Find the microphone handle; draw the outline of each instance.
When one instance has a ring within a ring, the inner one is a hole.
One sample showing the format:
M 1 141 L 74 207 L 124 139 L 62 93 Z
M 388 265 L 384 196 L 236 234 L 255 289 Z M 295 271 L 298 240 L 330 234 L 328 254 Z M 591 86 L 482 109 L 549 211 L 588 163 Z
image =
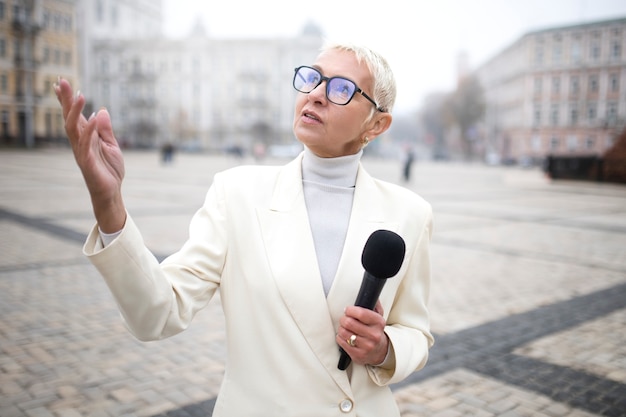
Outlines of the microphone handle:
M 355 306 L 357 306 L 373 310 L 386 282 L 386 278 L 378 278 L 365 271 L 360 289 L 355 302 Z
M 355 306 L 357 306 L 373 310 L 387 279 L 382 278 L 377 278 L 366 271 L 365 271 L 360 289 L 355 302 Z M 350 356 L 340 347 L 340 358 L 338 364 L 338 369 L 343 370 L 347 369 L 347 368 L 351 362 Z

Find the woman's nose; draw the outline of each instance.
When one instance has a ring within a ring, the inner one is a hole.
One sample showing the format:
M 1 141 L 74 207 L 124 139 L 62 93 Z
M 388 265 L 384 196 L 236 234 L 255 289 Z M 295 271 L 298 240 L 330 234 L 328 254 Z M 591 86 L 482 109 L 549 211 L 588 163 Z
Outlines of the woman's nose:
M 324 80 L 316 87 L 312 90 L 309 94 L 310 99 L 314 101 L 326 102 L 327 101 L 326 90 L 326 81 Z

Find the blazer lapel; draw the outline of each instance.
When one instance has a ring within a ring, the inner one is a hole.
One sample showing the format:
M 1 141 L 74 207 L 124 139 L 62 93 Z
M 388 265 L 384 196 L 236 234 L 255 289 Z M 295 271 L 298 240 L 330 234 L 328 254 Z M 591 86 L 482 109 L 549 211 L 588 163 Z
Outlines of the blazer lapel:
M 353 305 L 361 285 L 364 270 L 361 263 L 361 258 L 364 246 L 368 238 L 375 231 L 381 229 L 396 231 L 399 226 L 385 215 L 385 211 L 382 204 L 384 197 L 379 191 L 373 178 L 366 171 L 360 164 L 358 173 L 350 221 L 343 252 L 339 264 L 336 276 L 328 295 L 328 304 L 330 313 L 335 323 L 340 319 L 346 306 Z
M 257 213 L 264 238 L 264 243 L 274 278 L 283 300 L 310 346 L 339 386 L 350 396 L 351 390 L 346 373 L 337 369 L 338 347 L 327 340 L 335 340 L 336 326 L 329 313 L 327 301 L 322 284 L 302 188 L 301 156 L 281 169 L 269 208 L 258 208 Z

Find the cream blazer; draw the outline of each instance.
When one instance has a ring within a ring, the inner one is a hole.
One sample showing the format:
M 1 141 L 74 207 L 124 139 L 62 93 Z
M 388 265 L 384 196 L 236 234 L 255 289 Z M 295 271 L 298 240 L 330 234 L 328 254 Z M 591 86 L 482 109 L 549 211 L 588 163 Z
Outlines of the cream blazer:
M 189 239 L 179 251 L 159 264 L 144 244 L 138 230 L 130 215 L 120 236 L 104 249 L 94 226 L 84 247 L 85 253 L 103 276 L 117 302 L 127 327 L 140 340 L 157 340 L 176 334 L 189 326 L 195 313 L 206 305 L 219 287 L 226 323 L 228 355 L 223 381 L 213 413 L 213 417 L 321 417 L 330 416 L 391 417 L 400 415 L 389 385 L 398 382 L 425 365 L 433 339 L 430 333 L 427 305 L 430 277 L 429 248 L 432 220 L 431 206 L 415 194 L 402 187 L 374 179 L 359 165 L 351 216 L 344 249 L 333 285 L 327 297 L 323 290 L 303 195 L 300 156 L 283 167 L 254 166 L 233 168 L 216 175 L 203 204 L 190 223 Z M 387 323 L 386 332 L 391 342 L 391 369 L 351 364 L 345 372 L 336 368 L 340 353 L 334 337 L 345 306 L 354 304 L 363 276 L 361 256 L 367 237 L 378 228 L 398 232 L 405 240 L 407 253 L 399 273 L 388 280 L 380 296 Z

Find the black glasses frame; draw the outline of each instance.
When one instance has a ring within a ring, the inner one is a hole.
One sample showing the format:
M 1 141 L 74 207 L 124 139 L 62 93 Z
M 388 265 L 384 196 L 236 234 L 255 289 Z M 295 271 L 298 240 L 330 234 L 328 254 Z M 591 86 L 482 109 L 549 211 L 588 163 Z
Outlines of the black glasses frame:
M 328 100 L 334 104 L 339 105 L 347 105 L 352 99 L 356 93 L 359 93 L 374 105 L 376 109 L 381 112 L 385 112 L 382 108 L 353 81 L 345 77 L 336 76 L 332 77 L 327 77 L 322 74 L 318 69 L 308 66 L 299 66 L 294 69 L 293 87 L 298 91 L 303 93 L 308 94 L 318 87 L 322 82 L 326 81 L 326 86 L 325 93 Z M 333 101 L 329 98 L 329 94 L 330 82 L 334 79 L 339 79 L 343 80 L 348 81 L 355 86 L 355 90 L 350 98 L 346 102 L 342 104 Z M 309 91 L 302 91 L 296 87 L 296 78 L 301 68 L 306 68 L 311 70 L 319 74 L 320 78 L 319 82 Z

